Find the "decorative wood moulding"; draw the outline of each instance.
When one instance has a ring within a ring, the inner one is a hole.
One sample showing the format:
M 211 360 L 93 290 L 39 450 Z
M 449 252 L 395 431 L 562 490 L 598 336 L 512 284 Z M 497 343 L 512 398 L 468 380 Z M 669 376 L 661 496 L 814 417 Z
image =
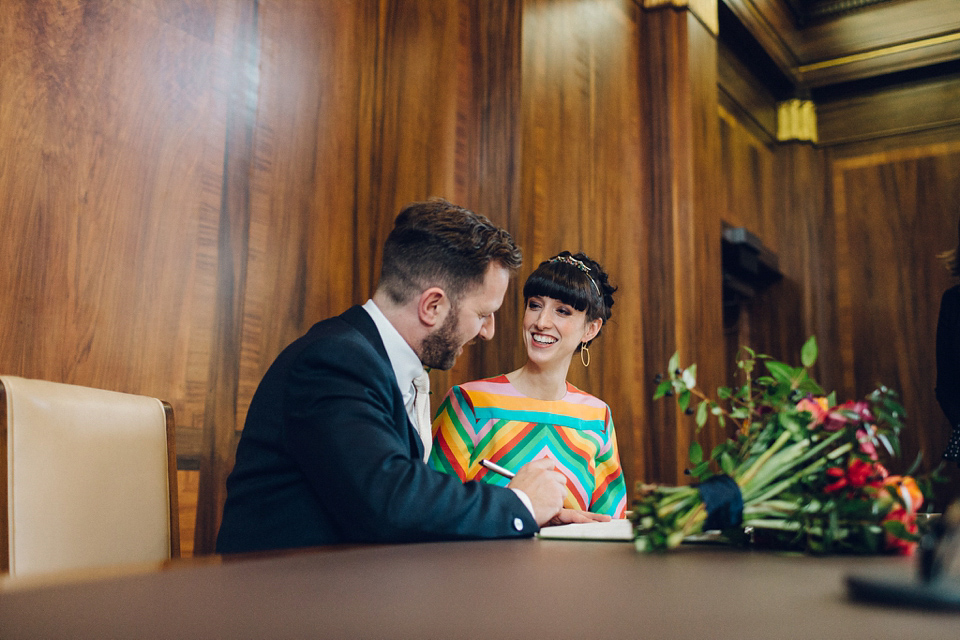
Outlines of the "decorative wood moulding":
M 723 6 L 746 30 L 780 70 L 797 88 L 811 89 L 882 76 L 892 73 L 960 60 L 960 13 L 957 0 L 720 0 Z M 811 19 L 798 25 L 796 7 L 801 7 Z M 829 11 L 829 19 L 822 17 L 813 18 L 812 11 Z
M 643 8 L 650 10 L 668 7 L 687 9 L 690 11 L 716 36 L 719 32 L 718 8 L 717 6 L 718 0 L 642 0 L 642 4 Z
M 777 141 L 802 141 L 817 142 L 817 129 L 815 108 L 813 102 L 809 100 L 792 99 L 778 103 L 777 108 Z
M 960 41 L 960 32 L 956 32 L 933 37 L 927 38 L 872 50 L 828 59 L 808 64 L 798 65 L 798 71 L 802 74 L 808 74 L 825 69 L 875 60 L 887 56 L 892 56 L 914 52 L 927 48 L 954 43 Z

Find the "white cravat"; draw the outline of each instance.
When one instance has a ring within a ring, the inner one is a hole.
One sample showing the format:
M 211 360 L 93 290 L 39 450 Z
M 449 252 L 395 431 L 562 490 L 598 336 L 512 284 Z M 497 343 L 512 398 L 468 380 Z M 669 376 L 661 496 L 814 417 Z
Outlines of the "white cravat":
M 430 410 L 429 391 L 430 384 L 428 373 L 424 371 L 413 380 L 415 391 L 414 407 L 417 420 L 417 429 L 422 441 L 424 445 L 424 463 L 428 460 L 432 447 L 432 431 Z

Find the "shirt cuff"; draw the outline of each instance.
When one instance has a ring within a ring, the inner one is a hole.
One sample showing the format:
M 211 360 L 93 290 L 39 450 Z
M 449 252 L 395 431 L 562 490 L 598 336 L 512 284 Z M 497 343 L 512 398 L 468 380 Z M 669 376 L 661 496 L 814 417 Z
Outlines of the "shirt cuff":
M 524 504 L 535 521 L 536 519 L 531 499 L 528 496 L 525 492 L 519 489 L 511 487 L 507 487 L 509 488 L 516 493 L 516 494 Z

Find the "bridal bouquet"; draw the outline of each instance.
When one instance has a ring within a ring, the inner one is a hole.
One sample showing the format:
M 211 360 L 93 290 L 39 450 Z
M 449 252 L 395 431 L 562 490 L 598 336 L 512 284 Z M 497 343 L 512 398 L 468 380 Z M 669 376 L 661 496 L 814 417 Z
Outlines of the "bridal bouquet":
M 689 536 L 717 530 L 732 543 L 754 540 L 768 546 L 801 550 L 813 553 L 911 553 L 918 539 L 916 516 L 925 494 L 914 476 L 889 474 L 882 461 L 899 455 L 899 435 L 905 416 L 894 391 L 882 386 L 861 400 L 837 403 L 834 393 L 827 396 L 807 371 L 817 359 L 817 343 L 812 336 L 801 349 L 801 366 L 793 367 L 743 347 L 736 362 L 744 381 L 740 387 L 718 387 L 715 398 L 706 396 L 696 384 L 696 365 L 679 369 L 677 353 L 670 359 L 668 376 L 660 378 L 654 399 L 672 395 L 681 410 L 695 418 L 699 433 L 711 416 L 730 436 L 707 456 L 696 441 L 689 449 L 690 473 L 695 482 L 688 487 L 639 484 L 632 514 L 638 551 L 658 551 L 676 547 Z

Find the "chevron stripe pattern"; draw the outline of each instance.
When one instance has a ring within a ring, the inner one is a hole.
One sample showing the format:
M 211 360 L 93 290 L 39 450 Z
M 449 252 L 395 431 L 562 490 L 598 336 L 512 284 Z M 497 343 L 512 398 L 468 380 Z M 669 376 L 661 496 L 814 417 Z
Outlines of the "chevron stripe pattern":
M 624 517 L 626 509 L 626 491 L 610 409 L 604 402 L 568 383 L 566 397 L 557 401 L 545 401 L 522 396 L 503 375 L 455 386 L 446 395 L 433 421 L 434 444 L 430 459 L 433 468 L 458 477 L 464 482 L 475 480 L 505 487 L 509 481 L 479 465 L 480 461 L 485 458 L 514 471 L 537 458 L 549 457 L 567 480 L 567 496 L 563 506 L 606 514 L 618 518 Z

